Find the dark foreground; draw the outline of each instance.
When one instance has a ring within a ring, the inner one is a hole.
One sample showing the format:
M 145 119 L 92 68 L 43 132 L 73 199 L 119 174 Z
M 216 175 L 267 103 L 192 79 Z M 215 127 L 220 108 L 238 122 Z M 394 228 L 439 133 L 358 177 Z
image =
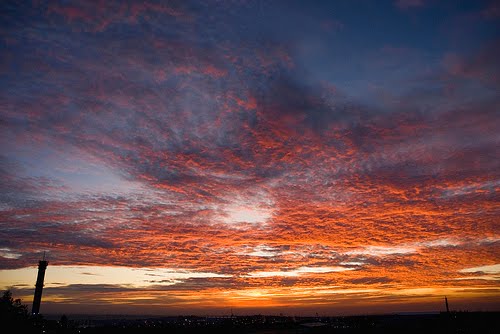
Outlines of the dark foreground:
M 40 317 L 36 319 L 28 326 L 22 326 L 23 332 L 38 333 L 154 333 L 239 333 L 272 334 L 299 333 L 439 333 L 500 333 L 500 312 L 460 312 L 454 313 L 403 315 L 354 316 L 346 317 L 299 317 L 269 316 L 205 317 L 188 316 L 170 317 L 80 316 L 64 316 L 50 320 Z

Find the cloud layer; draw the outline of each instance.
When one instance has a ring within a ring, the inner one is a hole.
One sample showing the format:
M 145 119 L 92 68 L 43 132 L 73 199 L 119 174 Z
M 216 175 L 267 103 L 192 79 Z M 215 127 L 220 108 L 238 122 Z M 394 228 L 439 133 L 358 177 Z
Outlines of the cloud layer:
M 356 308 L 355 298 L 366 298 L 363 305 L 397 299 L 401 304 L 409 303 L 408 290 L 428 301 L 447 291 L 459 298 L 480 298 L 460 291 L 475 291 L 488 303 L 499 299 L 497 271 L 500 237 L 498 199 L 500 172 L 498 33 L 493 33 L 497 19 L 480 14 L 489 8 L 487 2 L 474 9 L 455 8 L 443 18 L 443 25 L 430 27 L 449 38 L 449 43 L 436 49 L 431 31 L 414 42 L 406 36 L 370 37 L 368 26 L 356 26 L 350 9 L 337 8 L 339 17 L 328 17 L 318 8 L 278 3 L 103 2 L 97 5 L 71 1 L 63 5 L 51 2 L 3 3 L 1 24 L 0 135 L 0 262 L 2 286 L 17 285 L 22 276 L 6 276 L 11 270 L 33 266 L 45 250 L 52 266 L 159 268 L 193 273 L 161 286 L 162 278 L 127 287 L 108 281 L 95 289 L 95 297 L 124 294 L 121 303 L 134 304 L 140 296 L 154 301 L 157 291 L 168 291 L 156 303 L 198 309 L 209 304 L 252 308 L 264 299 L 269 307 L 301 307 L 305 303 L 330 305 L 330 294 L 346 294 L 347 309 Z M 399 1 L 386 4 L 394 22 L 407 15 L 420 15 L 413 24 L 424 25 L 430 1 Z M 47 298 L 55 303 L 77 303 L 77 296 L 90 288 L 81 282 L 67 281 L 47 289 Z M 452 37 L 456 20 L 468 20 L 474 42 L 466 38 L 457 46 Z M 414 27 L 396 22 L 400 31 L 410 34 Z M 342 29 L 325 29 L 325 22 L 337 22 Z M 364 46 L 354 41 L 360 36 L 371 42 Z M 102 303 L 118 304 L 117 299 L 104 298 Z M 126 300 L 127 288 L 138 296 Z M 199 296 L 212 296 L 217 295 L 204 304 Z

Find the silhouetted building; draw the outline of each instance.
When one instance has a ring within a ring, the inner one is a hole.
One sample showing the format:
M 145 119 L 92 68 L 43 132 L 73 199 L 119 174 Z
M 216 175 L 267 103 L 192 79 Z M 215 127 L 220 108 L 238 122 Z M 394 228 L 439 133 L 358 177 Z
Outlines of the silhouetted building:
M 34 299 L 33 298 L 32 314 L 39 314 L 40 307 L 42 295 L 42 292 L 44 284 L 44 278 L 46 269 L 48 265 L 48 261 L 45 260 L 45 253 L 44 256 L 43 260 L 39 261 L 38 269 L 37 282 L 36 280 Z

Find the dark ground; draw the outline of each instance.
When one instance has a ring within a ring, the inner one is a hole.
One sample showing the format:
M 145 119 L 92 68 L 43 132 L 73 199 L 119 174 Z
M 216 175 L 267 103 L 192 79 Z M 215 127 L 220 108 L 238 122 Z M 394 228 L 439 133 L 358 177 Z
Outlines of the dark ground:
M 454 312 L 450 313 L 407 315 L 386 315 L 335 317 L 301 317 L 267 316 L 209 317 L 184 316 L 174 317 L 143 317 L 109 316 L 105 317 L 79 316 L 60 317 L 57 321 L 40 318 L 36 319 L 32 318 L 32 326 L 28 328 L 24 325 L 23 332 L 38 333 L 87 333 L 91 334 L 110 333 L 233 333 L 260 334 L 311 333 L 435 333 L 445 334 L 450 333 L 500 333 L 500 312 Z

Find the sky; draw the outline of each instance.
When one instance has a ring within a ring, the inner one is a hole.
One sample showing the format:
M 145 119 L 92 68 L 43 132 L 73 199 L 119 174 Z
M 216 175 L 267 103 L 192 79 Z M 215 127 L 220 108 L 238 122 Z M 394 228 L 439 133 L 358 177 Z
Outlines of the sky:
M 38 262 L 45 251 L 48 262 L 41 313 L 220 314 L 354 314 L 443 310 L 446 295 L 451 309 L 500 310 L 500 5 L 499 1 L 369 0 L 309 1 L 33 1 L 1 1 L 0 21 L 0 288 L 31 305 Z

